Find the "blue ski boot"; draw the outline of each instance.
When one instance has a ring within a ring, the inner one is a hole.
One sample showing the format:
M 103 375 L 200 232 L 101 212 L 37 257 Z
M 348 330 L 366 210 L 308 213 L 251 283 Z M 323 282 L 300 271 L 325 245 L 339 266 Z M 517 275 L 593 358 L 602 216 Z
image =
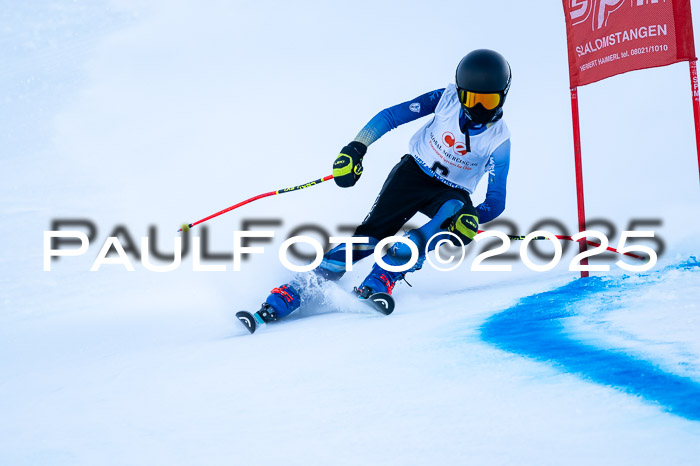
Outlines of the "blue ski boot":
M 357 289 L 359 296 L 366 298 L 375 293 L 386 293 L 391 295 L 394 287 L 396 283 L 404 278 L 404 272 L 392 272 L 382 269 L 379 265 L 375 264 L 370 273 Z
M 425 255 L 420 254 L 414 266 L 405 271 L 401 272 L 392 272 L 384 269 L 375 263 L 371 271 L 361 284 L 357 289 L 359 297 L 367 298 L 371 295 L 377 293 L 385 293 L 391 295 L 394 287 L 397 282 L 401 280 L 405 280 L 405 274 L 420 269 L 425 259 Z M 408 262 L 411 256 L 411 250 L 407 245 L 401 242 L 396 242 L 388 251 L 383 258 L 384 262 L 389 265 L 395 266 L 399 266 Z M 414 230 L 406 235 L 415 243 L 417 242 L 413 235 L 415 235 Z
M 258 311 L 253 313 L 244 310 L 236 313 L 236 317 L 246 328 L 252 334 L 260 326 L 286 316 L 300 306 L 301 300 L 299 295 L 294 288 L 287 284 L 273 289 L 271 293 Z
M 298 308 L 302 302 L 299 294 L 291 285 L 287 284 L 273 289 L 263 305 L 264 311 L 267 316 L 263 315 L 264 320 L 267 322 L 279 319 L 285 317 Z M 263 314 L 263 308 L 259 313 Z

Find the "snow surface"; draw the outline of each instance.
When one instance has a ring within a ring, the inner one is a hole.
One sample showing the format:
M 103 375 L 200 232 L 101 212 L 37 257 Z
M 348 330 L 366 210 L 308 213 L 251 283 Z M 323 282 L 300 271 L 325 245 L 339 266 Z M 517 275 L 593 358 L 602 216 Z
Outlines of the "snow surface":
M 631 275 L 616 267 L 585 282 L 566 270 L 574 248 L 552 272 L 536 273 L 514 261 L 514 272 L 470 273 L 468 263 L 448 274 L 426 268 L 395 289 L 398 311 L 385 318 L 348 299 L 345 292 L 362 279 L 372 263 L 361 263 L 339 283 L 325 285 L 312 305 L 250 337 L 233 318 L 235 310 L 257 307 L 271 288 L 289 279 L 274 253 L 291 229 L 303 223 L 319 223 L 336 235 L 338 225 L 361 221 L 418 122 L 392 132 L 370 148 L 362 180 L 350 191 L 327 184 L 261 201 L 211 221 L 208 229 L 212 251 L 231 252 L 233 231 L 249 218 L 282 218 L 265 253 L 245 262 L 241 271 L 194 272 L 190 255 L 175 272 L 157 274 L 135 262 L 135 273 L 113 264 L 88 272 L 104 240 L 117 225 L 125 225 L 136 242 L 154 224 L 159 248 L 169 252 L 176 227 L 262 192 L 302 183 L 328 174 L 335 154 L 377 110 L 449 83 L 455 64 L 468 49 L 485 46 L 502 51 L 512 63 L 514 79 L 506 113 L 514 139 L 506 216 L 524 233 L 539 219 L 554 216 L 574 231 L 576 221 L 564 24 L 559 4 L 533 12 L 530 2 L 432 2 L 429 15 L 423 2 L 356 2 L 335 5 L 310 2 L 121 2 L 16 2 L 1 9 L 0 132 L 0 212 L 4 227 L 0 244 L 0 465 L 288 464 L 697 464 L 700 457 L 700 279 L 697 262 L 700 230 L 697 164 L 685 63 L 621 76 L 580 89 L 587 210 L 590 216 L 610 219 L 622 231 L 633 217 L 658 219 L 667 251 L 652 271 Z M 43 233 L 58 218 L 88 218 L 98 225 L 97 238 L 84 256 L 53 261 L 51 272 L 42 272 Z M 650 109 L 639 96 L 663 82 L 668 104 Z M 495 34 L 483 20 L 464 27 L 464 17 L 485 18 L 499 10 L 503 33 Z M 407 34 L 399 41 L 397 31 L 419 31 L 427 18 L 439 23 L 439 34 Z

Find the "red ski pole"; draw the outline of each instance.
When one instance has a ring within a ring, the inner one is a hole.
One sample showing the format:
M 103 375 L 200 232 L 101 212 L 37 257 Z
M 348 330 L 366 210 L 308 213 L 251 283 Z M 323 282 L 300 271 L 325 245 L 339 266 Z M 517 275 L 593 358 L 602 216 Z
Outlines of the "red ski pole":
M 194 226 L 216 217 L 247 204 L 260 199 L 278 194 L 282 194 L 302 189 L 316 185 L 328 180 L 333 179 L 333 175 L 328 175 L 328 176 L 309 182 L 305 184 L 273 191 L 258 195 L 236 204 L 195 222 L 189 224 L 185 223 L 177 232 L 187 231 Z

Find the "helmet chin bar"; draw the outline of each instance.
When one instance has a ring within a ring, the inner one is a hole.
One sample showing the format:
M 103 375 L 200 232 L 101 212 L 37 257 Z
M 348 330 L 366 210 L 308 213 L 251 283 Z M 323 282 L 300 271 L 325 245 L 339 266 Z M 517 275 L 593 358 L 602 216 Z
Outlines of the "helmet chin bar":
M 491 122 L 495 119 L 498 112 L 499 108 L 494 109 L 490 110 L 485 109 L 480 103 L 471 108 L 467 108 L 466 106 L 462 105 L 464 111 L 467 116 L 473 123 L 478 124 L 485 124 Z

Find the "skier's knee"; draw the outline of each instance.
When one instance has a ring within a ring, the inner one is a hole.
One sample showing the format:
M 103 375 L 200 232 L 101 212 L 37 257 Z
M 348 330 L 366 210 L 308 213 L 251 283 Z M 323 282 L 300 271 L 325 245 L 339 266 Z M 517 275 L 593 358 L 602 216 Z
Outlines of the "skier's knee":
M 441 222 L 450 217 L 456 214 L 464 205 L 462 201 L 455 199 L 451 199 L 442 204 L 442 205 L 436 214 L 433 218 Z
M 415 243 L 422 255 L 424 255 L 427 246 L 432 237 L 442 231 L 442 225 L 448 219 L 452 217 L 464 206 L 463 202 L 457 199 L 450 199 L 442 204 L 438 211 L 429 222 L 417 229 L 411 230 L 406 235 Z M 434 240 L 431 244 L 431 251 L 433 244 Z

